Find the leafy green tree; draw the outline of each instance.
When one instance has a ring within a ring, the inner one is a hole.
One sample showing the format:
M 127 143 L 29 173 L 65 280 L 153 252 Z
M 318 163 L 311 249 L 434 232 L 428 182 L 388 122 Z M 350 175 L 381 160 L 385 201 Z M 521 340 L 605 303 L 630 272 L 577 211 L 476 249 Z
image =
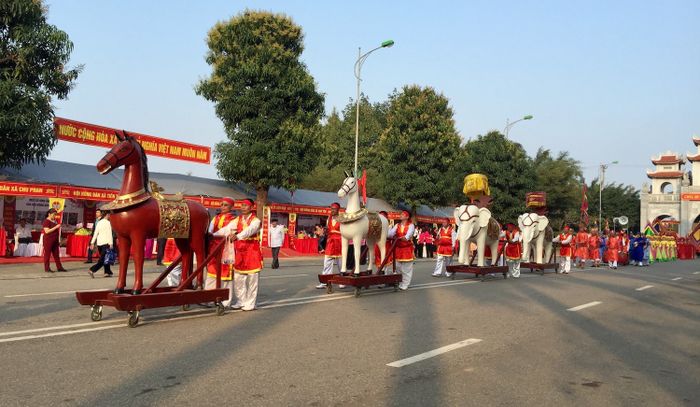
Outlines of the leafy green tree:
M 341 114 L 334 109 L 331 113 L 322 129 L 323 146 L 317 167 L 303 180 L 302 187 L 327 191 L 336 191 L 345 177 L 344 171 L 352 171 L 354 164 L 356 109 L 356 102 L 351 99 Z M 366 168 L 368 176 L 368 183 L 367 190 L 368 196 L 376 196 L 379 189 L 379 182 L 378 173 L 379 161 L 378 140 L 386 125 L 387 102 L 373 104 L 363 95 L 360 100 L 360 132 L 358 154 L 359 172 Z
M 217 23 L 209 32 L 207 42 L 209 49 L 206 60 L 213 69 L 212 76 L 197 83 L 196 93 L 215 103 L 216 114 L 223 122 L 229 140 L 217 144 L 215 150 L 219 175 L 229 182 L 244 182 L 254 186 L 257 194 L 258 215 L 261 216 L 270 185 L 294 190 L 299 181 L 314 168 L 321 147 L 320 132 L 320 121 L 324 111 L 324 96 L 317 91 L 313 78 L 300 58 L 303 48 L 303 30 L 286 15 L 247 10 L 227 21 Z
M 640 223 L 640 191 L 631 185 L 626 185 L 613 183 L 605 185 L 602 191 L 602 222 L 604 228 L 607 220 L 610 228 L 613 228 L 613 217 L 627 216 L 630 222 L 624 227 L 636 231 L 645 226 Z M 591 224 L 598 221 L 599 209 L 599 179 L 594 179 L 588 188 L 589 213 Z
M 2 0 L 0 4 L 0 167 L 6 166 L 18 168 L 29 162 L 44 162 L 56 142 L 52 124 L 54 113 L 51 98 L 66 99 L 82 68 L 66 69 L 73 46 L 67 34 L 46 21 L 47 9 L 40 0 Z
M 480 135 L 475 139 L 466 143 L 463 148 L 463 158 L 458 165 L 459 176 L 455 177 L 455 183 L 453 189 L 463 202 L 469 200 L 462 194 L 463 180 L 466 175 L 472 173 L 480 173 L 486 175 L 489 180 L 489 186 L 493 200 L 490 209 L 496 219 L 503 223 L 511 222 L 516 223 L 519 215 L 525 212 L 525 193 L 532 191 L 535 184 L 535 177 L 532 163 L 522 145 L 509 140 L 498 131 L 492 131 L 485 135 Z
M 379 152 L 381 161 L 380 186 L 381 196 L 392 204 L 405 203 L 415 211 L 422 204 L 434 207 L 447 204 L 450 200 L 453 181 L 448 175 L 459 155 L 460 138 L 455 127 L 452 110 L 446 97 L 429 87 L 422 88 L 416 85 L 406 86 L 399 92 L 395 92 L 390 96 L 386 127 L 379 140 Z
M 533 161 L 536 178 L 535 190 L 547 192 L 547 205 L 549 212 L 550 223 L 556 232 L 564 222 L 578 224 L 580 217 L 580 211 L 582 200 L 582 183 L 583 179 L 580 164 L 577 160 L 570 157 L 568 152 L 560 152 L 555 158 L 548 149 L 540 148 L 536 154 Z

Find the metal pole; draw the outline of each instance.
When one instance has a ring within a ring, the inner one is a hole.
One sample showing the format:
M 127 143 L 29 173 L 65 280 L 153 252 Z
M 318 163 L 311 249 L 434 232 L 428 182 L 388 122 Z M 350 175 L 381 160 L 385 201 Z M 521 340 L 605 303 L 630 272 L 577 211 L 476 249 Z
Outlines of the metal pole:
M 507 118 L 506 126 L 504 130 L 504 134 L 506 138 L 508 137 L 509 129 L 510 129 L 509 118 Z
M 603 180 L 605 168 L 605 164 L 601 164 L 599 168 L 599 225 L 598 223 L 599 233 L 603 232 L 602 225 L 602 196 Z
M 357 178 L 358 170 L 358 159 L 359 137 L 359 120 L 360 98 L 361 69 L 362 63 L 360 62 L 361 54 L 361 49 L 362 48 L 358 47 L 358 60 L 356 76 L 357 77 L 356 110 L 355 137 L 355 147 L 354 166 L 354 170 L 353 177 Z

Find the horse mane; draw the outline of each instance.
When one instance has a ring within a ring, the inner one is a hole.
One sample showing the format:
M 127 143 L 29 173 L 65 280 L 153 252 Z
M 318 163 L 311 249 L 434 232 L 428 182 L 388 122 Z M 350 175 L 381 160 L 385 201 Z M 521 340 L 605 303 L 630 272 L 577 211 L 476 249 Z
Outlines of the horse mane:
M 135 138 L 125 132 L 127 131 L 122 130 L 123 136 L 129 139 L 140 154 L 142 163 L 142 171 L 143 187 L 145 191 L 150 192 L 149 173 L 147 163 L 147 157 L 142 147 Z

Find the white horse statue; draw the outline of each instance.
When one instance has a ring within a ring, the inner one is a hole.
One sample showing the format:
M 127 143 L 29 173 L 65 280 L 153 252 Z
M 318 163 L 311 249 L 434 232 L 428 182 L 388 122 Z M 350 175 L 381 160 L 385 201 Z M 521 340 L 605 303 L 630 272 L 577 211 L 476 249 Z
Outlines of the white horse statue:
M 375 252 L 375 244 L 379 244 L 382 263 L 386 257 L 386 242 L 388 231 L 388 219 L 376 213 L 369 213 L 366 208 L 361 208 L 360 203 L 357 180 L 346 173 L 346 177 L 338 193 L 339 198 L 347 196 L 348 200 L 345 213 L 337 215 L 336 219 L 341 223 L 340 228 L 342 243 L 342 254 L 341 273 L 347 272 L 346 264 L 349 240 L 352 239 L 354 248 L 355 267 L 354 274 L 359 276 L 360 272 L 361 243 L 365 238 L 368 250 L 368 271 L 373 272 Z

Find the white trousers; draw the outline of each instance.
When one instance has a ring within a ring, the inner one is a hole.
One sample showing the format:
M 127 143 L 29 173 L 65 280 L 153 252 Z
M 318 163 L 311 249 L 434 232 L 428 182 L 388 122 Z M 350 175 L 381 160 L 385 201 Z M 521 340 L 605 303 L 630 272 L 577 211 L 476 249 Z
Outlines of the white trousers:
M 434 271 L 431 275 L 437 276 L 441 276 L 443 273 L 443 266 L 446 267 L 451 265 L 452 260 L 452 256 L 447 256 L 438 254 L 436 264 Z M 449 277 L 453 274 L 445 271 L 445 276 Z
M 233 290 L 235 295 L 236 301 L 232 308 L 241 308 L 246 311 L 255 310 L 258 290 L 259 273 L 246 274 L 238 273 L 234 273 L 234 279 Z
M 398 287 L 402 290 L 406 290 L 409 286 L 412 278 L 414 262 L 412 261 L 400 262 L 402 261 L 396 261 L 398 271 L 402 273 L 402 281 Z
M 571 257 L 569 256 L 562 256 L 560 259 L 560 272 L 565 273 L 569 273 L 571 270 Z
M 513 261 L 509 260 L 507 262 L 510 275 L 515 278 L 519 278 L 520 274 L 520 261 L 518 260 Z
M 329 274 L 333 274 L 333 267 L 334 265 L 338 268 L 338 273 L 340 273 L 340 262 L 342 258 L 340 257 L 334 257 L 324 256 L 324 262 L 322 274 L 325 275 Z
M 229 294 L 228 299 L 221 303 L 226 307 L 230 306 L 233 298 L 233 280 L 225 280 L 221 279 L 221 288 L 229 288 Z M 216 277 L 213 277 L 207 274 L 205 282 L 205 289 L 209 290 L 216 288 Z

